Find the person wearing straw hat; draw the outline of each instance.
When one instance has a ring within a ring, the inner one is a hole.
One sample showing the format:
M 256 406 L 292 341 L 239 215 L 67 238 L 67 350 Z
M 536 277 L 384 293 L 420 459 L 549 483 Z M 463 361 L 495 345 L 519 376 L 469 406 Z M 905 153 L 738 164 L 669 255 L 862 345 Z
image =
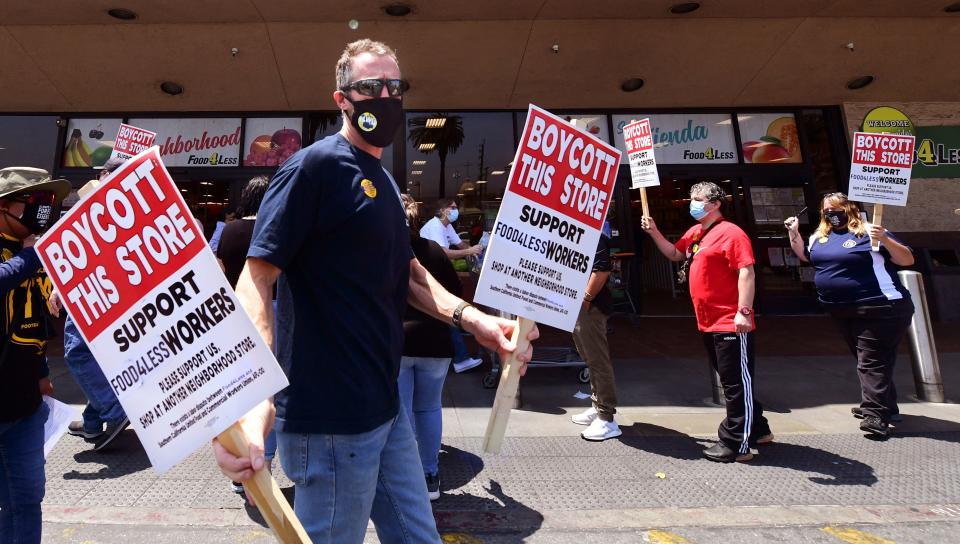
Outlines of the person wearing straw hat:
M 2 328 L 0 351 L 0 542 L 40 543 L 41 537 L 41 504 L 44 494 L 44 425 L 49 412 L 41 397 L 52 392 L 46 360 L 46 350 L 49 334 L 47 323 L 49 312 L 59 313 L 47 304 L 53 285 L 44 272 L 33 245 L 37 237 L 59 218 L 59 206 L 70 191 L 70 182 L 60 179 L 54 180 L 44 169 L 12 167 L 0 170 L 0 294 L 3 298 L 0 308 Z

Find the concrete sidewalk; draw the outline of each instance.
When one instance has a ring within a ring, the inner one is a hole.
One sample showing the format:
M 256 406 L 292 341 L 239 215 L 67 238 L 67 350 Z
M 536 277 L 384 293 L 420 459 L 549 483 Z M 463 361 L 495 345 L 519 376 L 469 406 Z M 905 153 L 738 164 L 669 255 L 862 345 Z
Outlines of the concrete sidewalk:
M 700 452 L 715 435 L 723 409 L 711 406 L 707 366 L 700 345 L 683 320 L 660 331 L 640 321 L 617 319 L 611 341 L 614 347 L 623 438 L 602 443 L 583 442 L 569 416 L 589 405 L 573 395 L 589 388 L 577 382 L 575 370 L 533 368 L 523 380 L 523 406 L 512 414 L 502 454 L 484 455 L 480 448 L 494 392 L 480 386 L 485 369 L 449 376 L 444 395 L 444 444 L 441 460 L 442 498 L 434 505 L 439 526 L 444 533 L 501 535 L 508 541 L 545 541 L 546 535 L 631 529 L 830 524 L 919 523 L 960 518 L 960 405 L 915 402 L 908 357 L 901 358 L 897 376 L 904 419 L 888 442 L 865 439 L 848 410 L 860 400 L 855 364 L 821 318 L 785 319 L 766 339 L 758 333 L 757 387 L 777 440 L 748 464 L 720 465 L 701 459 Z M 250 537 L 258 531 L 259 516 L 230 492 L 209 451 L 201 451 L 163 476 L 154 475 L 132 431 L 126 431 L 113 449 L 96 454 L 80 439 L 65 436 L 48 460 L 45 511 L 49 542 L 74 542 L 91 527 L 114 526 L 197 529 L 217 527 Z M 960 350 L 940 352 L 946 393 L 960 395 Z M 78 404 L 84 401 L 59 360 L 51 362 L 59 398 Z M 938 331 L 953 349 L 960 331 L 948 327 Z M 563 335 L 548 332 L 546 342 L 563 342 Z M 281 487 L 292 485 L 278 470 Z

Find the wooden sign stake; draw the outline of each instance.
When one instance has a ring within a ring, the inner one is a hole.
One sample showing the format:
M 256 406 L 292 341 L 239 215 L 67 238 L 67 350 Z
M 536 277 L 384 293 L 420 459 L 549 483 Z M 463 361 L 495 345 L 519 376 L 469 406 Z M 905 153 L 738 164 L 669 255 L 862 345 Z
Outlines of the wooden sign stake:
M 256 505 L 279 541 L 284 544 L 311 544 L 311 540 L 269 471 L 265 467 L 255 473 L 254 478 L 244 483 L 244 487 L 256 503 Z M 237 422 L 218 435 L 218 441 L 229 451 L 237 456 L 244 457 L 249 455 L 249 450 L 245 435 Z
M 640 187 L 640 192 L 642 209 L 642 213 L 645 218 L 650 216 L 649 210 L 648 199 L 646 191 L 646 187 Z
M 519 317 L 510 341 L 517 347 L 513 352 L 502 364 L 499 383 L 484 438 L 483 449 L 485 453 L 499 453 L 503 442 L 508 420 L 518 392 L 520 363 L 516 360 L 517 354 L 525 352 L 530 343 L 527 337 L 534 325 L 534 321 L 521 317 Z
M 883 210 L 884 205 L 879 203 L 874 205 L 873 219 L 872 224 L 879 226 L 883 225 L 882 224 L 882 220 Z M 880 242 L 878 238 L 874 240 L 871 240 L 871 249 L 874 251 L 879 251 Z

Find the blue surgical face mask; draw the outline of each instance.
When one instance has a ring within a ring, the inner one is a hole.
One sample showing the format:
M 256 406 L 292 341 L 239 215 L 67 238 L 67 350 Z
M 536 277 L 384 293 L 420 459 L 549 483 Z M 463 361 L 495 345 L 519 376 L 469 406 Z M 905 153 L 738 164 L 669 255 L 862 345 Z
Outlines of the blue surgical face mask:
M 701 201 L 691 200 L 689 208 L 690 215 L 696 220 L 699 221 L 707 215 L 705 208 L 706 203 Z
M 457 209 L 452 209 L 448 214 L 448 221 L 452 223 L 457 221 L 459 217 L 459 210 Z

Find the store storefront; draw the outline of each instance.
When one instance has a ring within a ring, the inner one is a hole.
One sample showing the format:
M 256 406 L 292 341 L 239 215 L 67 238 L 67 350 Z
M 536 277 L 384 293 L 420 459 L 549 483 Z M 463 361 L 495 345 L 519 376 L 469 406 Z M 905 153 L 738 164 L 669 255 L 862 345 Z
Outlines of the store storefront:
M 648 190 L 651 213 L 667 237 L 678 238 L 693 222 L 687 211 L 690 186 L 700 181 L 714 181 L 728 192 L 726 215 L 744 228 L 753 240 L 758 263 L 758 310 L 764 313 L 818 313 L 811 268 L 800 265 L 789 250 L 782 220 L 807 208 L 801 215 L 802 225 L 816 220 L 817 201 L 822 194 L 844 188 L 849 160 L 840 110 L 836 108 L 607 112 L 558 112 L 572 122 L 623 150 L 622 127 L 631 120 L 650 116 L 653 127 L 661 185 Z M 441 193 L 461 199 L 461 219 L 458 228 L 464 236 L 477 237 L 480 225 L 489 230 L 496 214 L 527 113 L 522 112 L 409 112 L 406 140 L 398 143 L 393 166 L 399 183 L 431 212 L 433 202 Z M 687 293 L 676 282 L 676 266 L 662 257 L 639 227 L 641 214 L 639 190 L 630 190 L 629 170 L 622 164 L 609 219 L 618 270 L 614 283 L 623 287 L 618 294 L 622 309 L 648 315 L 688 315 L 692 313 Z
M 815 221 L 819 194 L 844 189 L 849 161 L 840 108 L 780 108 L 731 110 L 559 111 L 561 116 L 623 150 L 622 127 L 633 119 L 651 117 L 662 185 L 648 190 L 651 213 L 666 236 L 676 238 L 693 223 L 687 212 L 689 188 L 699 181 L 714 181 L 727 191 L 726 215 L 743 227 L 753 240 L 758 263 L 758 311 L 778 314 L 819 312 L 809 267 L 801 266 L 789 251 L 782 221 L 806 208 L 800 219 L 803 225 Z M 96 175 L 95 167 L 105 163 L 121 121 L 156 132 L 162 155 L 193 212 L 208 232 L 235 206 L 244 183 L 256 175 L 270 175 L 296 150 L 340 129 L 336 112 L 305 112 L 301 114 L 196 114 L 173 116 L 139 114 L 135 116 L 95 115 L 61 118 L 53 170 L 78 187 Z M 403 190 L 423 204 L 425 214 L 431 214 L 438 196 L 458 197 L 462 203 L 458 230 L 476 242 L 483 230 L 489 230 L 497 213 L 526 116 L 526 111 L 409 111 L 405 130 L 384 153 L 383 163 Z M 628 167 L 622 165 L 609 218 L 617 269 L 615 278 L 621 309 L 648 315 L 685 315 L 691 313 L 688 296 L 675 280 L 675 264 L 663 259 L 640 229 L 639 191 L 630 189 Z

